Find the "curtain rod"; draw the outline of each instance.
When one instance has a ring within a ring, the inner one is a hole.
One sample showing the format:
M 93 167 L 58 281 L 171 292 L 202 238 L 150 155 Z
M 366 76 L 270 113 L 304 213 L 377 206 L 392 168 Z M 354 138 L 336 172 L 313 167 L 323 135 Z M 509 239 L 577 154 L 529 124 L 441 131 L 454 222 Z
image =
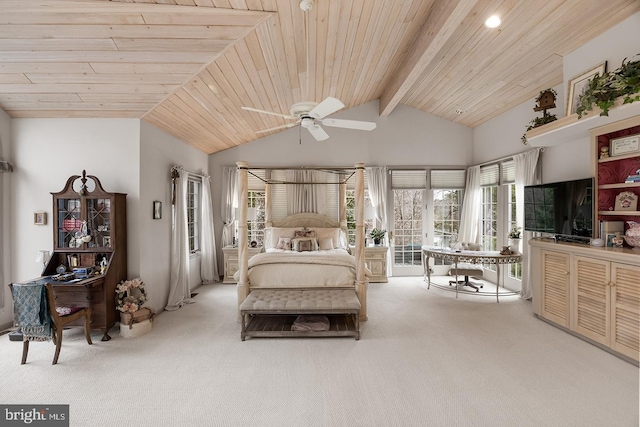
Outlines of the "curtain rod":
M 180 172 L 181 170 L 185 172 L 189 175 L 194 177 L 198 177 L 204 179 L 209 179 L 210 181 L 210 175 L 206 174 L 198 173 L 189 171 L 185 169 L 181 166 L 172 166 L 171 168 L 171 172 L 177 171 Z
M 509 159 L 513 159 L 514 156 L 521 153 L 516 153 L 516 154 L 496 159 L 482 163 L 474 165 L 472 166 L 484 166 L 492 164 L 501 162 Z M 532 150 L 526 151 L 525 152 L 533 151 L 536 150 L 540 150 L 541 152 L 545 152 L 544 147 L 540 147 Z

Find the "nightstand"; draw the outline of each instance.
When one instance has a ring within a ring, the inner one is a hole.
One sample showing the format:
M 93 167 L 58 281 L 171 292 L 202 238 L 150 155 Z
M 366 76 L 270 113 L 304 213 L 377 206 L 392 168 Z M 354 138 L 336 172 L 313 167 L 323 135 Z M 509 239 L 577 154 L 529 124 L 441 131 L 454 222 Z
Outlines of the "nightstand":
M 236 283 L 236 281 L 233 277 L 238 270 L 238 248 L 233 246 L 227 246 L 223 247 L 224 261 L 224 274 L 223 283 Z M 262 247 L 255 247 L 257 248 L 247 247 L 249 259 L 262 251 Z
M 387 253 L 389 248 L 386 246 L 365 246 L 365 264 L 372 274 L 369 279 L 370 282 L 379 282 L 384 283 L 388 282 L 387 273 Z

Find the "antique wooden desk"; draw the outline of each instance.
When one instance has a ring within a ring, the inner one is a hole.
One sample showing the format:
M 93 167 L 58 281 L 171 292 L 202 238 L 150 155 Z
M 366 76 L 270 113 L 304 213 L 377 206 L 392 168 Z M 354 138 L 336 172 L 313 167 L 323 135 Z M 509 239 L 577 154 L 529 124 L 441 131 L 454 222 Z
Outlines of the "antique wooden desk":
M 44 284 L 49 283 L 53 285 L 56 306 L 69 307 L 90 307 L 92 311 L 91 320 L 91 329 L 101 329 L 103 334 L 102 341 L 107 341 L 111 339 L 108 333 L 118 319 L 115 312 L 115 308 L 114 299 L 109 290 L 109 295 L 105 286 L 105 275 L 99 274 L 82 280 L 62 281 L 54 280 L 55 275 L 39 277 L 22 283 L 23 284 L 35 283 Z M 77 326 L 84 326 L 84 319 L 78 319 Z M 71 325 L 76 325 L 76 323 L 71 323 Z
M 450 289 L 450 287 L 436 284 L 430 282 L 431 271 L 429 267 L 429 259 L 432 258 L 447 261 L 454 263 L 456 270 L 459 263 L 484 264 L 495 264 L 497 268 L 496 299 L 499 303 L 499 295 L 516 295 L 520 293 L 518 292 L 507 290 L 503 287 L 501 292 L 500 279 L 501 275 L 500 266 L 506 264 L 517 263 L 521 261 L 522 256 L 519 252 L 509 255 L 502 255 L 497 251 L 455 251 L 450 249 L 434 248 L 423 245 L 423 262 L 424 270 L 429 289 L 431 285 L 444 289 Z M 458 286 L 454 286 L 457 298 L 458 292 L 462 292 L 467 293 L 467 291 L 459 290 Z M 474 292 L 471 294 L 482 294 L 486 295 L 489 292 Z M 456 276 L 456 282 L 459 277 Z

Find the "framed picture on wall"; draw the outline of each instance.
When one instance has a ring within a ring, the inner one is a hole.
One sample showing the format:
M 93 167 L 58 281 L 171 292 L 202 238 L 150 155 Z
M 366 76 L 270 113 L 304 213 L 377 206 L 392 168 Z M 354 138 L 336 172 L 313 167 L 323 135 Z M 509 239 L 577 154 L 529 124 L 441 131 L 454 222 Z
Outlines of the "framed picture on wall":
M 566 114 L 567 116 L 576 113 L 579 103 L 579 98 L 587 87 L 588 85 L 588 81 L 595 76 L 595 74 L 603 75 L 606 70 L 606 61 L 593 68 L 573 78 L 568 81 L 567 93 Z
M 47 223 L 47 216 L 46 212 L 35 212 L 34 215 L 34 224 L 37 225 L 46 225 Z
M 161 219 L 162 217 L 162 202 L 158 201 L 154 201 L 153 204 L 153 219 Z

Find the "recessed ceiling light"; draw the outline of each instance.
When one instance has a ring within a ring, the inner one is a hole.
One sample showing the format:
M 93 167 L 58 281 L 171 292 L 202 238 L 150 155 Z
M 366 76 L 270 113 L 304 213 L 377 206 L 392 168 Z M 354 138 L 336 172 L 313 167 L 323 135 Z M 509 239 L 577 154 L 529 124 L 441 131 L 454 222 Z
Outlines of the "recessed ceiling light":
M 462 109 L 456 109 L 455 112 L 456 114 L 460 115 L 465 113 L 466 112 Z
M 492 15 L 492 16 L 488 18 L 485 22 L 485 26 L 487 26 L 489 28 L 494 28 L 498 27 L 501 23 L 501 18 L 496 15 Z

